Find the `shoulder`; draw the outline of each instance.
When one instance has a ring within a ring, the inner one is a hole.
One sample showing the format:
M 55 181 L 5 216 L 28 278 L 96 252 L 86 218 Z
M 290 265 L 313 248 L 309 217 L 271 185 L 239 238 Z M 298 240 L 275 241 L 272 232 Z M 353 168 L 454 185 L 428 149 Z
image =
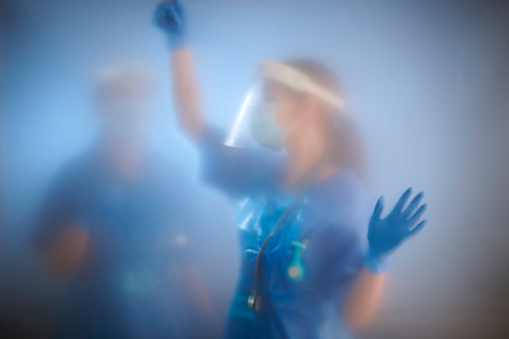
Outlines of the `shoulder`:
M 365 233 L 367 230 L 367 225 L 369 218 L 369 205 L 370 203 L 368 191 L 364 183 L 353 170 L 343 170 L 339 177 L 336 189 L 335 198 L 331 199 L 334 204 L 332 210 L 334 211 L 333 218 L 337 224 L 345 224 L 350 226 L 357 232 Z
M 178 181 L 181 181 L 188 177 L 188 170 L 182 165 L 177 161 L 173 159 L 168 155 L 164 153 L 156 151 L 147 152 L 146 161 L 150 174 L 155 176 L 159 179 L 169 179 L 173 178 Z
M 91 152 L 87 151 L 73 157 L 62 165 L 54 174 L 50 182 L 50 190 L 75 187 L 80 185 L 80 182 L 84 184 L 91 175 L 93 168 L 93 159 Z
M 354 171 L 348 170 L 343 170 L 314 188 L 310 197 L 308 209 L 308 223 L 309 231 L 325 238 L 331 237 L 333 239 L 350 239 L 361 236 L 367 232 L 367 226 L 369 218 L 369 201 L 367 191 L 364 185 Z M 336 236 L 332 236 L 333 232 Z
M 322 216 L 328 219 L 348 220 L 350 216 L 368 204 L 368 197 L 366 189 L 364 185 L 355 172 L 350 170 L 342 170 L 326 180 L 315 185 L 310 190 L 309 197 L 310 209 L 314 211 L 318 216 Z
M 176 194 L 184 192 L 188 192 L 193 185 L 189 169 L 184 168 L 184 166 L 167 155 L 159 152 L 150 152 L 147 157 L 146 166 L 147 164 L 147 170 L 145 174 L 145 180 L 148 180 L 149 185 L 158 191 Z
M 335 181 L 335 186 L 337 190 L 337 195 L 344 195 L 349 198 L 356 197 L 366 193 L 366 188 L 363 182 L 360 178 L 356 172 L 350 169 L 342 169 L 336 176 Z

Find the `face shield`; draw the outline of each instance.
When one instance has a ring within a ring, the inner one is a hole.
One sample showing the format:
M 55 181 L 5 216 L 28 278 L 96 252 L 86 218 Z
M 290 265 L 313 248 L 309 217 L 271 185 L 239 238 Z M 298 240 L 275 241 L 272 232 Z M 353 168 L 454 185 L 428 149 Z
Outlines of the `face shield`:
M 305 74 L 285 64 L 265 60 L 261 65 L 255 82 L 248 92 L 232 127 L 229 132 L 225 141 L 225 146 L 243 148 L 259 145 L 278 152 L 283 148 L 286 137 L 286 130 L 278 124 L 278 110 L 286 104 L 275 99 L 269 84 L 279 84 L 296 92 L 311 95 L 328 105 L 334 108 L 334 111 L 343 111 L 343 100 L 324 88 L 316 84 Z

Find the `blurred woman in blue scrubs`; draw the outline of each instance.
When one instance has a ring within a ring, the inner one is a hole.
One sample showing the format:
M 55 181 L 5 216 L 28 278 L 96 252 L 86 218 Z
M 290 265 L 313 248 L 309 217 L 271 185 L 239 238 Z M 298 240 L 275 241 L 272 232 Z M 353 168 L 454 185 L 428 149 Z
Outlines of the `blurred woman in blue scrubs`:
M 187 45 L 184 10 L 178 0 L 159 4 L 154 17 L 155 24 L 167 34 L 170 48 L 170 59 L 178 116 L 182 128 L 196 143 L 203 153 L 205 179 L 236 200 L 239 205 L 238 227 L 241 251 L 240 275 L 224 332 L 225 338 L 343 338 L 349 336 L 350 330 L 364 325 L 376 310 L 384 285 L 387 255 L 392 252 L 404 241 L 421 230 L 427 221 L 419 221 L 427 206 L 420 204 L 423 194 L 419 194 L 405 207 L 412 190 L 407 190 L 387 217 L 382 219 L 383 199 L 379 200 L 370 218 L 363 182 L 364 166 L 362 147 L 359 136 L 344 111 L 339 82 L 330 70 L 322 64 L 307 60 L 262 63 L 257 74 L 259 79 L 249 93 L 231 131 L 224 134 L 205 122 L 194 77 L 190 50 Z M 251 144 L 265 147 L 242 147 Z

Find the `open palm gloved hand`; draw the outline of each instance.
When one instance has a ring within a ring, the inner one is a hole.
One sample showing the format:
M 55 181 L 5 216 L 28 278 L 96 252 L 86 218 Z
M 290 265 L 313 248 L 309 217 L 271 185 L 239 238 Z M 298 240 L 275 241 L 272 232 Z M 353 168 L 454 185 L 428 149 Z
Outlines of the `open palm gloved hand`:
M 367 270 L 375 274 L 383 273 L 387 268 L 387 256 L 394 251 L 404 242 L 418 233 L 427 223 L 427 218 L 419 222 L 421 217 L 426 210 L 427 204 L 420 204 L 424 195 L 423 191 L 416 195 L 406 208 L 404 208 L 406 202 L 412 193 L 412 188 L 408 188 L 403 194 L 391 212 L 385 218 L 381 218 L 384 206 L 384 199 L 382 195 L 375 206 L 374 211 L 369 221 L 368 238 L 369 247 L 364 259 L 364 265 Z

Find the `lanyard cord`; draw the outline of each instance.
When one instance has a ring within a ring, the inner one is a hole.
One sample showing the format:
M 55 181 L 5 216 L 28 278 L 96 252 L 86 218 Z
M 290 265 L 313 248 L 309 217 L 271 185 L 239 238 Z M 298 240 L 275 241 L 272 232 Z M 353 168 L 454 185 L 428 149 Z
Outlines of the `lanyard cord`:
M 258 294 L 258 288 L 260 265 L 264 250 L 270 238 L 280 227 L 283 221 L 287 218 L 304 194 L 310 183 L 312 176 L 318 172 L 323 166 L 329 162 L 329 157 L 325 156 L 315 165 L 311 168 L 295 186 L 296 187 L 292 190 L 296 192 L 295 197 L 290 205 L 285 210 L 277 220 L 274 226 L 265 238 L 261 246 L 256 260 L 252 293 L 248 300 L 248 306 L 256 312 L 256 301 Z

